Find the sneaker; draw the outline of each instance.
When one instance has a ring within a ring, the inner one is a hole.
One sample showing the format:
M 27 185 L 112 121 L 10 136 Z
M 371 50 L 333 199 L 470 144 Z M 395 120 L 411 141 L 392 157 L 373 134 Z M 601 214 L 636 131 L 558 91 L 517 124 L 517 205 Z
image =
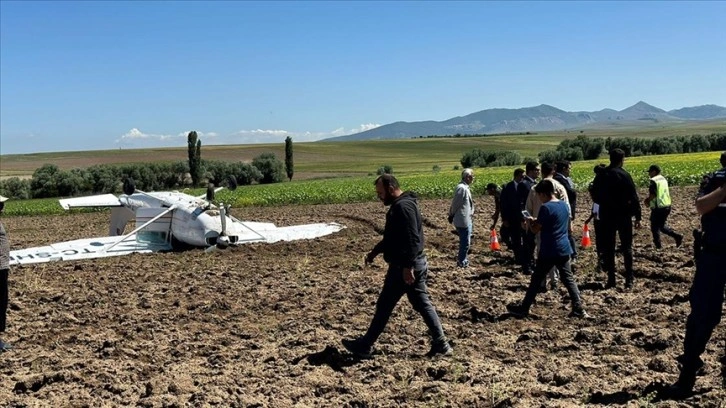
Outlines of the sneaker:
M 588 319 L 592 319 L 593 317 L 587 313 L 584 309 L 580 308 L 581 309 L 574 309 L 569 313 L 568 317 L 575 318 Z
M 676 247 L 679 248 L 681 247 L 683 240 L 683 236 L 681 235 L 679 235 L 675 237 L 675 239 Z
M 529 314 L 529 310 L 520 304 L 509 304 L 506 308 L 509 313 L 514 316 L 519 318 L 523 318 L 528 316 Z
M 342 342 L 343 346 L 351 353 L 357 357 L 362 358 L 371 358 L 373 353 L 372 346 L 365 344 L 361 338 L 356 339 L 343 339 Z
M 457 267 L 462 268 L 468 268 L 469 266 L 469 262 L 467 261 L 463 261 L 465 262 L 457 262 Z
M 625 289 L 632 289 L 634 285 L 634 280 L 632 279 L 626 279 L 625 285 Z
M 0 340 L 0 352 L 2 352 L 7 351 L 12 349 L 12 345 L 2 340 Z
M 432 344 L 430 351 L 425 355 L 428 357 L 434 357 L 438 355 L 445 356 L 449 356 L 453 355 L 453 349 L 446 340 L 444 342 Z

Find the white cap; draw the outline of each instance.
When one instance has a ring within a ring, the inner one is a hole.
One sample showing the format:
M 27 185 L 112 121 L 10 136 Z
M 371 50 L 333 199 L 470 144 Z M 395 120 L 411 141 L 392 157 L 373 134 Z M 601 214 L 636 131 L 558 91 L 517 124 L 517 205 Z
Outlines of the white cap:
M 8 200 L 8 198 L 0 195 L 0 202 L 4 202 Z

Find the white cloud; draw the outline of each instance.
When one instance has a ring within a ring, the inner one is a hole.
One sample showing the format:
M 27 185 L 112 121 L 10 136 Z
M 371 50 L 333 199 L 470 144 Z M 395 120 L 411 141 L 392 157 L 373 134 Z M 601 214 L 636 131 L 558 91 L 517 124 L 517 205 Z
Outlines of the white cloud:
M 352 129 L 341 127 L 329 132 L 296 132 L 279 129 L 262 129 L 242 130 L 226 135 L 220 135 L 215 132 L 207 132 L 197 131 L 198 136 L 204 145 L 236 144 L 281 143 L 289 136 L 296 142 L 307 142 L 320 140 L 328 138 L 353 134 L 376 128 L 381 125 L 368 123 Z M 115 140 L 116 147 L 131 148 L 172 147 L 185 146 L 189 131 L 180 132 L 176 134 L 164 134 L 146 133 L 137 128 L 133 128 Z

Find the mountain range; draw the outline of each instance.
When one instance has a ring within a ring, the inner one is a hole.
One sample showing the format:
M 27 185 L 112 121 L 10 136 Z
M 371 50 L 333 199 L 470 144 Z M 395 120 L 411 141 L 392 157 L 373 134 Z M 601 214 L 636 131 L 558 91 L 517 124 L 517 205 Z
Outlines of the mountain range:
M 359 133 L 325 139 L 325 141 L 339 141 L 410 138 L 435 135 L 439 136 L 452 135 L 493 134 L 552 131 L 580 128 L 600 128 L 612 126 L 634 126 L 657 123 L 726 119 L 726 108 L 718 105 L 705 105 L 694 107 L 688 107 L 667 111 L 641 101 L 620 111 L 609 109 L 604 109 L 592 112 L 569 112 L 544 104 L 538 106 L 515 109 L 489 109 L 441 121 L 395 122 Z

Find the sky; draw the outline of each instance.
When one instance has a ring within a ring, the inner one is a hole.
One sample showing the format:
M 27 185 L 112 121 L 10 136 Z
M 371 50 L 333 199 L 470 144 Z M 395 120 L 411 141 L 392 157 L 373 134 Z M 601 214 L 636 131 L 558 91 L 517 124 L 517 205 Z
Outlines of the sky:
M 56 1 L 44 2 L 0 0 L 0 154 L 186 146 L 188 131 L 196 130 L 203 145 L 283 142 L 288 135 L 297 143 L 351 134 L 398 121 L 444 120 L 491 108 L 518 108 L 548 104 L 567 111 L 621 110 L 642 100 L 665 110 L 708 104 L 726 105 L 726 1 L 611 2 L 377 1 L 370 2 L 134 1 Z

